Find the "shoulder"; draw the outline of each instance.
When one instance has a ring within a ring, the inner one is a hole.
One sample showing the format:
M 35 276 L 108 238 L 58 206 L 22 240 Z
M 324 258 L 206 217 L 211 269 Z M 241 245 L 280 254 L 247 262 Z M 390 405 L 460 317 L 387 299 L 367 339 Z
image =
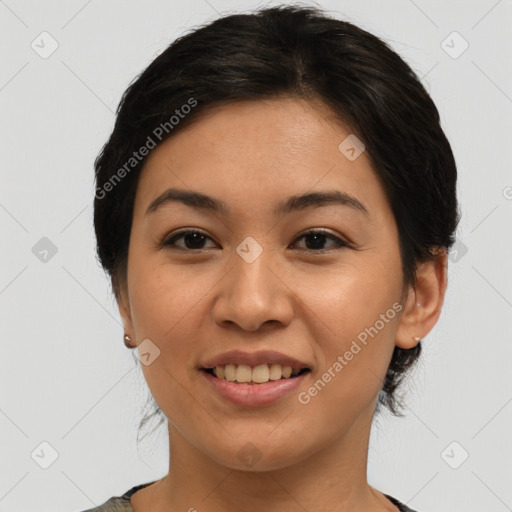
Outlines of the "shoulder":
M 124 497 L 112 497 L 100 506 L 82 511 L 83 512 L 133 512 L 129 499 L 125 499 Z
M 398 508 L 400 512 L 418 512 L 414 510 L 405 505 L 395 498 L 389 495 L 385 494 L 386 497 Z
M 98 507 L 88 509 L 80 512 L 134 512 L 132 505 L 131 507 L 130 498 L 131 496 L 140 489 L 150 485 L 156 481 L 152 481 L 146 483 L 135 486 L 126 491 L 125 493 L 120 496 L 116 496 L 112 497 Z

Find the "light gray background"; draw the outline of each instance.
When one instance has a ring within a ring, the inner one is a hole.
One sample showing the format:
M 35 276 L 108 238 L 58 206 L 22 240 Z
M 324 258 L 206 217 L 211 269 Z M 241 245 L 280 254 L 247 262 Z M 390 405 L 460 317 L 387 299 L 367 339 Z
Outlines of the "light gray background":
M 96 261 L 92 222 L 93 160 L 113 127 L 114 112 L 124 88 L 173 40 L 189 28 L 225 13 L 257 7 L 262 3 L 218 0 L 163 1 L 28 1 L 0 0 L 0 111 L 1 115 L 0 192 L 0 323 L 2 332 L 0 366 L 0 511 L 71 512 L 91 507 L 135 485 L 159 478 L 167 472 L 168 450 L 165 425 L 136 449 L 136 431 L 147 389 L 141 373 L 122 341 L 122 326 L 107 280 Z M 448 292 L 441 320 L 424 342 L 424 354 L 411 382 L 407 413 L 404 420 L 381 415 L 372 432 L 368 474 L 371 485 L 396 496 L 420 512 L 497 512 L 512 510 L 512 385 L 510 366 L 512 351 L 512 241 L 512 176 L 509 157 L 512 107 L 512 1 L 366 0 L 362 1 L 320 1 L 319 5 L 387 40 L 418 73 L 438 107 L 459 167 L 459 195 L 463 215 L 458 234 L 458 252 L 451 255 Z M 55 244 L 58 252 L 43 262 L 31 249 L 45 236 Z M 53 451 L 41 442 L 48 442 L 59 456 L 47 470 L 40 467 Z M 53 38 L 59 44 L 55 52 L 45 59 L 39 55 L 50 50 Z M 460 463 L 466 450 L 470 457 L 457 469 L 450 468 Z M 460 56 L 464 42 L 455 31 L 470 45 Z

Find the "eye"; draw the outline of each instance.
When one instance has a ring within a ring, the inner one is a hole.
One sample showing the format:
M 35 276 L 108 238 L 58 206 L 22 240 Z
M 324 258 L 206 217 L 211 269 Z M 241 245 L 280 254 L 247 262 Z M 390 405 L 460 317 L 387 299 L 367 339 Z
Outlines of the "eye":
M 349 247 L 349 244 L 324 229 L 318 229 L 316 230 L 311 230 L 303 234 L 297 238 L 295 242 L 302 239 L 309 239 L 311 243 L 307 244 L 305 250 L 322 253 L 327 250 L 345 247 Z M 322 247 L 326 240 L 330 240 L 334 242 L 336 246 L 326 249 Z
M 308 231 L 297 238 L 294 243 L 302 239 L 309 240 L 310 243 L 306 243 L 306 247 L 300 249 L 322 253 L 331 249 L 349 247 L 349 244 L 334 235 L 323 229 L 317 229 Z M 207 240 L 211 240 L 211 238 L 201 231 L 195 230 L 186 230 L 175 234 L 158 245 L 162 248 L 167 247 L 173 247 L 185 250 L 194 251 L 205 249 L 204 245 Z M 325 242 L 329 240 L 335 244 L 334 247 L 323 248 Z M 179 246 L 176 242 L 182 239 L 185 246 Z
M 167 246 L 176 247 L 185 250 L 191 250 L 204 249 L 203 245 L 206 239 L 212 239 L 200 231 L 196 230 L 188 230 L 180 232 L 165 240 L 159 245 L 162 247 L 169 247 Z M 183 240 L 186 246 L 184 247 L 176 245 L 176 240 L 184 239 Z

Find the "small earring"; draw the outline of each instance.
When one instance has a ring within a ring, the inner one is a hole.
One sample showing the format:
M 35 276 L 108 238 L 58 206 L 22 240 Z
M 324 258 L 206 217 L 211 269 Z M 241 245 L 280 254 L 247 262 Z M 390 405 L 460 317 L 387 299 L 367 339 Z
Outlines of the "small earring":
M 417 343 L 421 341 L 421 338 L 419 337 L 413 337 L 414 341 L 418 342 Z
M 134 348 L 134 347 L 130 342 L 132 341 L 130 337 L 125 333 L 124 336 L 124 343 L 127 348 Z

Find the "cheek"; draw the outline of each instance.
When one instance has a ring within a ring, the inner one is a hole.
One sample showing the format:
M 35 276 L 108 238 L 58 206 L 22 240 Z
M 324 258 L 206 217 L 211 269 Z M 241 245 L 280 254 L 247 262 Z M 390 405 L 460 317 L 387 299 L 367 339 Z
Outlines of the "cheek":
M 320 418 L 327 438 L 335 437 L 342 431 L 349 429 L 354 420 L 365 410 L 373 410 L 379 392 L 383 385 L 387 369 L 393 353 L 397 324 L 401 307 L 399 303 L 392 301 L 391 294 L 377 295 L 371 286 L 366 290 L 362 285 L 354 288 L 354 295 L 350 287 L 345 288 L 345 294 L 334 297 L 329 301 L 324 296 L 325 306 L 321 315 L 322 322 L 315 322 L 318 327 L 315 337 L 319 350 L 318 370 L 310 381 L 310 385 L 298 397 L 298 401 L 308 417 Z M 373 295 L 366 295 L 366 291 L 373 291 Z M 328 333 L 320 337 L 319 332 Z
M 294 276 L 294 290 L 301 299 L 297 304 L 305 304 L 299 314 L 314 320 L 325 334 L 325 339 L 332 340 L 336 346 L 337 342 L 342 340 L 346 341 L 357 336 L 361 332 L 373 325 L 400 299 L 402 287 L 402 278 L 399 254 L 389 254 L 384 257 L 369 253 L 364 254 L 360 253 L 349 262 L 332 269 L 320 268 L 313 271 L 307 269 Z M 395 310 L 391 310 L 388 320 L 395 318 Z
M 399 256 L 390 254 L 388 259 L 365 257 L 366 261 L 360 265 L 342 268 L 330 274 L 329 279 L 321 280 L 302 275 L 302 295 L 306 307 L 298 313 L 309 318 L 309 325 L 315 325 L 314 338 L 319 347 L 319 369 L 315 386 L 309 389 L 302 402 L 311 401 L 311 406 L 321 414 L 329 416 L 332 420 L 341 421 L 350 408 L 359 408 L 371 404 L 382 385 L 395 345 L 395 336 L 402 306 L 399 302 L 402 286 L 402 276 Z M 321 403 L 340 404 L 340 408 L 323 408 Z
M 184 390 L 188 390 L 190 383 L 190 368 L 196 364 L 198 355 L 193 345 L 201 329 L 201 316 L 205 315 L 204 307 L 200 301 L 208 289 L 200 285 L 206 281 L 185 276 L 175 268 L 171 269 L 168 265 L 160 265 L 152 268 L 147 264 L 137 273 L 134 265 L 131 276 L 130 297 L 132 308 L 132 319 L 138 343 L 147 338 L 158 347 L 158 355 L 149 365 L 141 364 L 141 368 L 149 388 L 156 402 L 165 415 L 171 422 L 182 421 L 188 417 L 195 417 L 197 405 Z
M 191 266 L 185 270 L 178 267 L 159 262 L 154 265 L 149 264 L 150 258 L 140 258 L 140 263 L 145 262 L 138 267 L 134 257 L 130 285 L 130 298 L 132 309 L 132 318 L 137 341 L 149 339 L 158 347 L 160 354 L 153 364 L 142 367 L 151 390 L 155 396 L 162 385 L 170 397 L 179 395 L 170 392 L 169 385 L 174 386 L 172 376 L 181 383 L 189 380 L 191 369 L 195 367 L 199 356 L 197 348 L 198 339 L 204 341 L 211 323 L 208 293 L 219 279 L 218 275 L 205 272 Z
M 366 329 L 372 326 L 391 309 L 386 319 L 391 320 L 395 319 L 393 304 L 400 299 L 400 276 L 393 277 L 393 272 L 389 271 L 387 274 L 383 273 L 372 274 L 371 272 L 363 272 L 331 279 L 328 287 L 320 291 L 315 301 L 315 296 L 310 293 L 308 297 L 312 308 L 322 312 L 320 316 L 325 323 L 336 336 L 345 339 L 349 337 L 355 337 Z M 387 325 L 393 322 L 386 322 Z
M 138 337 L 154 338 L 156 342 L 162 343 L 169 336 L 173 337 L 175 332 L 185 329 L 194 332 L 193 309 L 203 295 L 205 279 L 194 279 L 192 272 L 184 273 L 178 268 L 163 264 L 152 266 L 148 263 L 149 257 L 145 264 L 137 267 L 133 265 L 132 279 L 130 289 L 130 298 L 132 306 L 132 316 Z

